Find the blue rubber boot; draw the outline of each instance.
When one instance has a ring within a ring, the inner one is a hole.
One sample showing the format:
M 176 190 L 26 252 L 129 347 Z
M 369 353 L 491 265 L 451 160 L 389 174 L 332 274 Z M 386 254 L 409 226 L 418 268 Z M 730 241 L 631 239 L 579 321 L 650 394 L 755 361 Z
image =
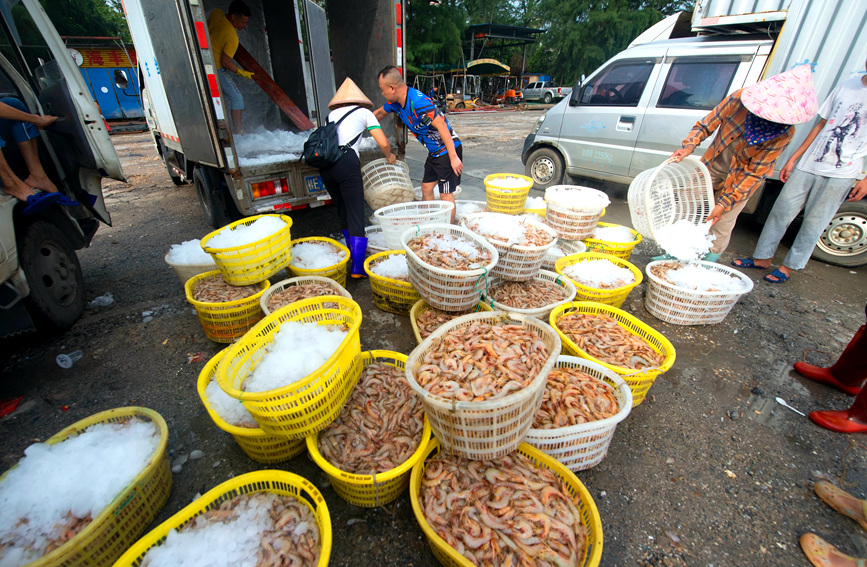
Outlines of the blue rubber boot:
M 350 250 L 351 273 L 351 277 L 356 278 L 366 278 L 367 275 L 364 269 L 364 264 L 368 242 L 368 238 L 364 237 L 350 237 L 348 239 L 348 246 Z
M 701 258 L 705 261 L 710 262 L 717 262 L 722 254 L 716 253 L 707 253 Z
M 342 230 L 342 234 L 344 235 L 344 242 L 348 248 L 349 246 L 349 235 L 348 230 L 344 230 L 346 229 Z

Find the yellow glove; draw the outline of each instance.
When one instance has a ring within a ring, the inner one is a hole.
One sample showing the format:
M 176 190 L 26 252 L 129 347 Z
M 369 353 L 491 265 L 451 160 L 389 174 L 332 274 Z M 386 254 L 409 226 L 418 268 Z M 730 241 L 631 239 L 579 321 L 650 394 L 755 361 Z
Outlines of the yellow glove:
M 240 76 L 241 76 L 247 79 L 251 79 L 254 75 L 254 73 L 249 71 L 246 71 L 238 67 L 236 73 Z

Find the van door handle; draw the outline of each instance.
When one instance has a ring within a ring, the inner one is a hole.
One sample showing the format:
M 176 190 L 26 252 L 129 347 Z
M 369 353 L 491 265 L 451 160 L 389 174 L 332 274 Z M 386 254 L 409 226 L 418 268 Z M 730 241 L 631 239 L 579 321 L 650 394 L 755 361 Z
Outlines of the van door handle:
M 616 127 L 616 131 L 631 132 L 634 126 L 635 122 L 635 116 L 620 116 L 617 123 Z

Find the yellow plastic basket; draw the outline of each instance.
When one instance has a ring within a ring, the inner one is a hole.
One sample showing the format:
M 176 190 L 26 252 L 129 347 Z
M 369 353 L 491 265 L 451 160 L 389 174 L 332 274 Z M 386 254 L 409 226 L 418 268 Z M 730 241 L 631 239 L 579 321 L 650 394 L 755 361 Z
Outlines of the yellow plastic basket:
M 559 274 L 568 277 L 563 271 L 567 266 L 592 260 L 607 260 L 619 267 L 628 269 L 634 277 L 634 282 L 625 286 L 611 289 L 605 289 L 590 287 L 576 280 L 569 278 L 575 286 L 577 291 L 575 297 L 576 301 L 590 301 L 618 307 L 622 305 L 631 291 L 643 281 L 643 274 L 637 267 L 623 259 L 618 257 L 596 252 L 587 252 L 565 256 L 558 259 L 555 264 L 555 271 Z
M 218 427 L 232 436 L 247 456 L 256 462 L 269 464 L 287 461 L 303 453 L 306 447 L 304 440 L 289 440 L 282 436 L 269 435 L 260 428 L 250 428 L 231 425 L 221 418 L 211 406 L 207 398 L 205 391 L 208 386 L 215 376 L 218 364 L 226 352 L 225 349 L 209 360 L 200 373 L 197 385 L 197 390 L 201 400 L 211 418 Z
M 413 306 L 409 314 L 411 323 L 416 340 L 419 345 L 423 342 L 417 322 L 417 318 L 425 311 L 433 308 L 422 299 L 419 299 Z M 465 312 L 464 314 L 468 314 L 483 311 L 493 311 L 493 308 L 485 302 L 480 301 L 475 307 Z
M 246 285 L 258 283 L 265 280 L 290 264 L 291 260 L 291 233 L 292 219 L 285 215 L 270 214 L 247 217 L 208 234 L 200 241 L 204 252 L 211 254 L 218 268 L 227 282 L 233 285 Z M 270 236 L 246 245 L 230 248 L 211 248 L 207 243 L 221 231 L 232 230 L 241 225 L 248 225 L 265 216 L 276 217 L 285 222 L 285 227 Z
M 406 252 L 402 250 L 392 250 L 371 255 L 365 260 L 364 269 L 368 275 L 375 305 L 381 310 L 401 315 L 407 316 L 414 305 L 421 297 L 409 281 L 403 281 L 379 275 L 373 272 L 372 267 L 393 255 L 401 255 L 406 256 Z
M 225 343 L 231 343 L 240 338 L 264 316 L 260 304 L 260 298 L 270 285 L 268 280 L 258 283 L 261 291 L 249 297 L 233 301 L 219 303 L 201 302 L 193 299 L 193 292 L 197 284 L 204 280 L 213 279 L 222 277 L 221 272 L 217 271 L 211 271 L 190 278 L 185 285 L 186 300 L 195 308 L 200 322 L 207 337 L 214 342 Z
M 597 252 L 615 256 L 624 260 L 628 260 L 634 248 L 642 241 L 643 237 L 635 230 L 629 229 L 631 234 L 633 235 L 634 241 L 625 243 L 623 242 L 614 242 L 602 240 L 591 237 L 583 240 L 589 252 Z M 613 227 L 622 226 L 613 223 L 598 222 L 597 227 Z
M 318 242 L 332 245 L 339 250 L 345 253 L 345 257 L 335 265 L 319 269 L 307 269 L 289 264 L 288 268 L 294 276 L 317 276 L 326 277 L 332 279 L 342 286 L 346 286 L 347 265 L 350 258 L 350 252 L 348 248 L 338 241 L 329 238 L 321 237 L 309 237 L 291 241 L 291 247 L 301 243 L 310 242 Z
M 130 484 L 79 533 L 64 544 L 27 565 L 31 567 L 94 567 L 111 566 L 144 531 L 159 513 L 168 499 L 172 485 L 172 476 L 166 452 L 168 429 L 161 415 L 150 409 L 139 407 L 122 407 L 98 413 L 77 422 L 49 438 L 46 443 L 53 445 L 84 432 L 88 427 L 100 423 L 116 423 L 136 418 L 154 423 L 159 430 L 160 440 L 157 449 L 148 464 Z M 8 471 L 0 477 L 1 484 Z
M 319 527 L 321 546 L 317 567 L 326 567 L 329 561 L 332 545 L 332 532 L 330 516 L 325 500 L 313 484 L 301 476 L 288 472 L 276 470 L 265 470 L 244 474 L 229 480 L 210 490 L 151 531 L 139 540 L 115 563 L 115 567 L 137 567 L 150 549 L 163 543 L 170 530 L 180 528 L 205 511 L 218 507 L 222 503 L 239 495 L 266 492 L 282 496 L 293 496 L 305 504 L 313 511 Z
M 227 394 L 241 401 L 266 433 L 291 439 L 300 439 L 322 429 L 335 419 L 357 381 L 358 375 L 353 367 L 357 363 L 360 350 L 359 328 L 363 317 L 360 306 L 351 299 L 338 296 L 323 296 L 299 301 L 282 308 L 265 318 L 237 343 L 228 348 L 218 366 L 216 378 L 220 386 Z M 350 330 L 335 352 L 316 370 L 304 378 L 281 388 L 262 392 L 245 392 L 240 389 L 257 364 L 263 357 L 281 325 L 289 321 L 346 326 Z
M 524 206 L 530 189 L 534 183 L 532 179 L 526 176 L 522 175 L 506 173 L 489 174 L 484 180 L 486 191 L 486 202 L 487 212 L 492 212 L 516 215 L 524 212 Z M 510 177 L 521 179 L 526 182 L 525 186 L 512 188 L 500 188 L 490 184 L 496 180 Z
M 420 444 L 416 451 L 405 461 L 396 468 L 374 475 L 363 475 L 347 473 L 335 467 L 324 458 L 318 449 L 319 432 L 307 437 L 306 441 L 309 454 L 316 464 L 328 475 L 331 485 L 339 496 L 353 505 L 361 507 L 378 507 L 396 500 L 408 486 L 411 468 L 420 460 L 431 437 L 430 425 L 425 418 Z M 359 377 L 365 367 L 373 363 L 383 363 L 403 370 L 407 359 L 406 355 L 386 350 L 374 350 L 361 353 L 361 359 L 357 369 Z
M 575 505 L 581 513 L 583 525 L 587 528 L 587 537 L 584 555 L 576 565 L 578 567 L 597 567 L 601 560 L 604 540 L 600 515 L 589 491 L 571 471 L 559 462 L 526 443 L 522 443 L 516 451 L 530 459 L 539 467 L 549 469 L 558 477 L 562 479 L 565 487 L 573 497 Z M 414 514 L 427 539 L 432 552 L 441 565 L 448 567 L 473 567 L 474 564 L 452 547 L 433 530 L 425 517 L 419 501 L 421 486 L 428 458 L 435 456 L 441 449 L 439 442 L 434 438 L 429 443 L 424 453 L 424 458 L 419 460 L 413 468 L 410 483 L 410 499 Z
M 554 309 L 549 318 L 550 325 L 555 328 L 560 337 L 564 353 L 594 361 L 615 372 L 629 385 L 633 395 L 633 408 L 641 403 L 657 377 L 671 368 L 675 362 L 676 354 L 673 345 L 660 333 L 632 315 L 614 307 L 594 302 L 579 301 L 561 305 Z M 659 368 L 650 368 L 639 371 L 629 368 L 611 365 L 590 355 L 578 347 L 557 325 L 560 318 L 573 312 L 595 315 L 606 315 L 616 319 L 619 325 L 633 334 L 642 338 L 657 352 L 665 357 Z

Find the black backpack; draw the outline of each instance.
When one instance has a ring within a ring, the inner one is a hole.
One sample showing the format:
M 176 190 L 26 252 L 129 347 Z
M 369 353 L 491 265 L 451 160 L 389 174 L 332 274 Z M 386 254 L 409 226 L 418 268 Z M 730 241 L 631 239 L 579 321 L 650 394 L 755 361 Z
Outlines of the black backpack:
M 362 135 L 363 131 L 344 146 L 339 145 L 337 127 L 342 121 L 360 107 L 356 107 L 349 111 L 335 123 L 329 122 L 313 131 L 305 142 L 301 158 L 306 165 L 317 169 L 330 166 L 337 162 L 342 156 L 355 142 Z

